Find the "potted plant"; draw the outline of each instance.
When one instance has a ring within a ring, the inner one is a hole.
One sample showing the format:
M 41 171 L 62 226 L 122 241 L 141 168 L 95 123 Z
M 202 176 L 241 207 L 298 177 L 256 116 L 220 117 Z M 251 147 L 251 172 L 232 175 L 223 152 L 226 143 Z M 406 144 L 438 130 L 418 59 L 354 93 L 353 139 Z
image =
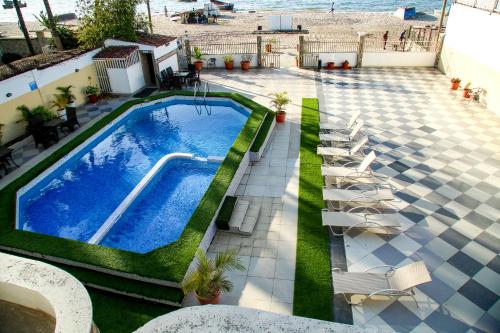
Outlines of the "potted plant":
M 67 99 L 67 97 L 62 94 L 54 94 L 54 99 L 52 102 L 52 106 L 56 108 L 58 116 L 61 118 L 66 120 L 66 111 L 65 109 L 69 102 Z
M 335 67 L 334 68 L 335 64 L 334 62 L 327 62 L 327 69 L 329 70 L 333 70 Z
M 269 95 L 272 97 L 270 104 L 275 109 L 276 115 L 276 121 L 279 123 L 283 123 L 285 120 L 286 114 L 285 109 L 286 105 L 290 103 L 291 101 L 288 97 L 287 93 L 288 92 L 285 91 L 281 92 L 277 92 Z
M 468 82 L 463 89 L 463 97 L 466 98 L 470 98 L 470 89 L 471 91 L 470 87 L 471 83 L 469 82 Z
M 350 61 L 346 60 L 342 63 L 342 69 L 346 70 L 350 69 L 349 62 Z
M 252 59 L 252 55 L 248 54 L 244 54 L 246 55 L 242 55 L 241 60 L 242 58 L 240 65 L 241 63 L 241 66 L 242 70 L 247 71 L 248 71 L 250 67 L 250 63 Z
M 96 103 L 98 99 L 99 91 L 98 87 L 90 85 L 86 87 L 84 91 L 85 94 L 88 98 L 91 104 L 92 103 Z
M 225 271 L 238 270 L 243 271 L 244 269 L 239 260 L 234 252 L 228 252 L 218 253 L 215 260 L 209 259 L 206 255 L 203 250 L 199 249 L 196 254 L 197 262 L 196 268 L 191 272 L 187 276 L 181 284 L 181 288 L 185 294 L 194 292 L 201 305 L 210 304 L 218 304 L 220 301 L 220 296 L 221 292 L 227 292 L 231 290 L 233 286 L 231 281 L 225 275 Z
M 194 47 L 194 49 L 193 58 L 197 60 L 194 62 L 195 68 L 198 72 L 199 71 L 202 69 L 203 65 L 203 55 L 200 48 L 198 47 Z
M 461 81 L 459 78 L 452 78 L 451 81 L 451 89 L 453 90 L 457 90 L 459 87 L 459 85 Z
M 226 70 L 233 70 L 234 66 L 234 60 L 232 55 L 227 55 L 223 57 Z
M 30 109 L 30 108 L 25 105 L 17 106 L 17 110 L 21 111 L 24 120 L 29 122 L 33 117 L 37 116 L 39 117 L 45 122 L 55 118 L 56 116 L 46 107 L 42 105 L 37 106 Z

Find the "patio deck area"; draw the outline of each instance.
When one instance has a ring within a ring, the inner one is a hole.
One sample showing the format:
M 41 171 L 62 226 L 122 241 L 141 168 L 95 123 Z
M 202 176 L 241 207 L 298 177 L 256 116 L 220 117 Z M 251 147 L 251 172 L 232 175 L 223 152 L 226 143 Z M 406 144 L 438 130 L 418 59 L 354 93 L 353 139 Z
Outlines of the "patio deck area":
M 474 103 L 464 102 L 460 91 L 450 91 L 448 79 L 435 69 L 362 68 L 349 71 L 322 72 L 323 92 L 319 95 L 322 121 L 333 115 L 349 116 L 356 110 L 360 110 L 370 141 L 369 150 L 374 150 L 378 156 L 374 170 L 392 178 L 392 183 L 397 189 L 395 206 L 400 210 L 401 232 L 393 235 L 378 235 L 368 232 L 353 231 L 343 238 L 347 266 L 349 271 L 359 271 L 378 265 L 402 265 L 410 261 L 424 259 L 434 281 L 416 288 L 417 307 L 411 298 L 369 300 L 361 306 L 352 306 L 352 317 L 354 325 L 370 325 L 389 328 L 399 332 L 497 332 L 500 328 L 500 210 L 500 117 Z M 342 266 L 338 259 L 334 264 Z

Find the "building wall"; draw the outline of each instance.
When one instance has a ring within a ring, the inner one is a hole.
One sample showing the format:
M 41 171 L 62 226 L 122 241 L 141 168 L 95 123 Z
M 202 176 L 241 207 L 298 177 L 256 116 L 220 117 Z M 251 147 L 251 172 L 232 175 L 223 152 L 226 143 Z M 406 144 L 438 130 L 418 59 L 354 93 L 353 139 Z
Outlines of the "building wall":
M 497 34 L 500 30 L 500 15 L 458 4 L 454 4 L 451 9 L 439 62 L 438 68 L 449 77 L 459 77 L 462 81 L 460 85 L 464 86 L 467 82 L 471 82 L 472 87 L 483 87 L 487 93 L 483 97 L 489 109 L 500 115 L 500 96 L 499 92 L 500 82 L 500 49 Z
M 141 62 L 139 62 L 128 68 L 127 69 L 129 83 L 130 89 L 130 93 L 133 93 L 137 91 L 145 86 L 145 81 L 143 73 L 142 68 Z
M 28 48 L 26 41 L 23 37 L 5 37 L 0 39 L 0 51 L 3 53 L 15 53 L 21 55 L 22 57 L 26 57 L 31 55 Z M 42 53 L 42 46 L 37 38 L 31 38 L 34 49 L 36 54 Z
M 364 52 L 362 60 L 362 67 L 435 67 L 436 52 Z
M 36 70 L 27 72 L 0 82 L 0 123 L 5 124 L 4 134 L 1 142 L 6 142 L 12 140 L 25 133 L 25 126 L 24 122 L 19 122 L 22 118 L 21 114 L 17 109 L 17 107 L 24 104 L 30 107 L 41 105 L 49 106 L 58 86 L 74 85 L 72 91 L 76 98 L 77 106 L 86 103 L 87 99 L 83 91 L 88 84 L 97 85 L 97 80 L 95 68 L 91 60 L 86 62 L 80 59 L 76 62 L 71 60 L 55 66 L 39 71 Z M 38 89 L 31 91 L 29 83 L 33 81 L 37 83 Z M 77 68 L 79 72 L 75 72 L 74 63 L 87 66 Z M 7 97 L 8 92 L 13 96 Z

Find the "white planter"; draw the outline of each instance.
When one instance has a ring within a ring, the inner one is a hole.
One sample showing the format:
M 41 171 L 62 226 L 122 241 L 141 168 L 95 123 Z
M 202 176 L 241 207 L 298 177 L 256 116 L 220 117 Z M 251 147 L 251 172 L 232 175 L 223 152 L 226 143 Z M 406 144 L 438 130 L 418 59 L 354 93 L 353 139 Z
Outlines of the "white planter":
M 63 120 L 67 120 L 66 110 L 64 109 L 60 110 L 57 111 L 59 118 Z

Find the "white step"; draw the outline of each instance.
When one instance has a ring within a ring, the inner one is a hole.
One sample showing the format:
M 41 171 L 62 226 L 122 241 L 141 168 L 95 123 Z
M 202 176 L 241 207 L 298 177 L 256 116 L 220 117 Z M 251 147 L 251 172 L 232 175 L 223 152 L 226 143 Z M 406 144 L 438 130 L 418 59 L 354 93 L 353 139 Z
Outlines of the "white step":
M 241 228 L 248 210 L 250 203 L 249 201 L 242 200 L 238 199 L 233 210 L 229 223 L 229 231 L 235 232 L 239 232 Z
M 253 231 L 258 220 L 261 208 L 261 204 L 257 204 L 255 203 L 250 205 L 248 209 L 242 225 L 240 229 L 240 234 L 247 235 L 251 235 Z

